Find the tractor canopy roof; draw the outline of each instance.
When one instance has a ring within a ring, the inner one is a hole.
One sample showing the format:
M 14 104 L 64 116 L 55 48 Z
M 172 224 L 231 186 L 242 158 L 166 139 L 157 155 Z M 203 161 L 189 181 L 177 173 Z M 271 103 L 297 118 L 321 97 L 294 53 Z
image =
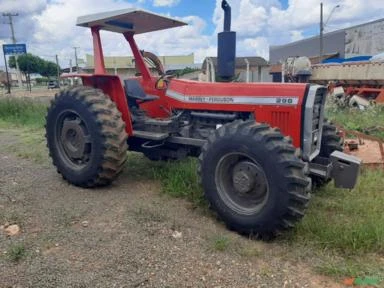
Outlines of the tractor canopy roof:
M 143 10 L 127 9 L 119 10 L 83 16 L 78 17 L 76 26 L 91 27 L 99 26 L 101 30 L 105 30 L 118 33 L 131 32 L 139 34 L 177 27 L 187 25 L 186 23 L 149 12 Z

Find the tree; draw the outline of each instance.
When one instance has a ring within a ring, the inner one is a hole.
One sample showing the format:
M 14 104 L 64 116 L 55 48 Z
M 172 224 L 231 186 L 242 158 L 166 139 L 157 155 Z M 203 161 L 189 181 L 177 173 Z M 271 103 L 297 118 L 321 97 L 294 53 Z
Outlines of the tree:
M 40 73 L 40 71 L 42 68 L 43 64 L 45 60 L 44 60 L 39 57 L 28 53 L 29 54 L 24 54 L 19 56 L 17 59 L 19 66 L 20 71 L 21 71 L 26 74 L 36 73 Z
M 40 72 L 41 75 L 46 77 L 53 76 L 57 75 L 57 68 L 58 70 L 57 64 L 54 63 L 49 61 L 45 61 L 42 66 L 42 68 Z
M 33 54 L 28 53 L 17 56 L 17 60 L 20 70 L 25 74 L 38 73 L 46 77 L 52 76 L 56 76 L 58 68 L 56 64 L 50 61 L 47 61 Z M 16 64 L 15 57 L 11 56 L 9 59 L 9 66 L 12 68 L 16 68 Z

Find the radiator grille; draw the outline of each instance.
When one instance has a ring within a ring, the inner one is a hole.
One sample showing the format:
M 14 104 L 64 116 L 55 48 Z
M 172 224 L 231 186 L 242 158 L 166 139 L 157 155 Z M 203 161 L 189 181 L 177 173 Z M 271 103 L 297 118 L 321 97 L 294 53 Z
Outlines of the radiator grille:
M 320 121 L 323 110 L 324 101 L 323 100 L 325 96 L 325 92 L 324 89 L 317 89 L 315 97 L 313 109 L 312 128 L 312 138 L 311 153 L 315 152 L 318 146 L 318 141 L 321 140 L 320 133 L 321 129 L 320 125 L 321 125 Z

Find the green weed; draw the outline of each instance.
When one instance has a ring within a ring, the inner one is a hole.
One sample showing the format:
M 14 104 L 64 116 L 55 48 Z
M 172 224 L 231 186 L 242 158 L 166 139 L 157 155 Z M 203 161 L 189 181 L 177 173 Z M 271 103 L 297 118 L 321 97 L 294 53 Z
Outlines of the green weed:
M 0 126 L 5 127 L 20 127 L 25 126 L 32 127 L 36 128 L 43 127 L 45 122 L 45 117 L 47 105 L 40 102 L 29 99 L 21 98 L 0 98 Z
M 372 170 L 366 169 L 361 174 L 358 185 L 353 191 L 338 189 L 334 188 L 332 183 L 321 190 L 313 198 L 306 216 L 294 232 L 293 241 L 309 242 L 323 249 L 334 249 L 346 255 L 353 255 L 371 252 L 384 253 L 384 215 L 382 211 L 384 200 L 382 187 L 384 187 L 384 172 L 381 170 Z
M 230 239 L 227 236 L 223 235 L 216 235 L 216 236 L 212 238 L 212 249 L 216 251 L 220 251 L 220 252 L 224 251 L 228 249 L 231 243 Z
M 10 261 L 17 262 L 19 261 L 26 256 L 26 249 L 23 243 L 15 243 L 17 244 L 13 244 L 8 248 L 7 252 L 7 256 Z
M 11 207 L 14 207 L 10 205 L 7 207 L 11 208 L 6 210 L 5 209 L 1 209 L 0 214 L 0 223 L 5 224 L 3 223 L 17 224 L 21 225 L 25 220 L 25 216 L 15 209 Z M 4 194 L 9 201 L 11 198 L 11 194 L 7 195 L 5 192 Z M 1 197 L 0 199 L 1 201 Z
M 156 163 L 153 167 L 154 178 L 162 183 L 162 188 L 165 193 L 174 197 L 181 197 L 186 198 L 196 205 L 202 205 L 205 203 L 201 186 L 199 184 L 199 179 L 197 173 L 197 163 L 196 159 L 188 158 L 180 161 Z
M 44 130 L 39 128 L 34 129 L 24 130 L 16 133 L 17 141 L 17 145 L 11 145 L 6 149 L 13 153 L 20 158 L 25 159 L 33 160 L 35 162 L 39 164 L 43 164 L 47 163 L 48 159 L 48 151 L 46 147 L 46 141 L 44 135 Z
M 367 134 L 378 137 L 384 140 L 384 107 L 380 106 L 373 107 L 363 111 L 356 109 L 344 108 L 340 108 L 332 106 L 328 108 L 326 113 L 328 118 L 337 124 L 349 130 L 356 130 L 361 132 Z

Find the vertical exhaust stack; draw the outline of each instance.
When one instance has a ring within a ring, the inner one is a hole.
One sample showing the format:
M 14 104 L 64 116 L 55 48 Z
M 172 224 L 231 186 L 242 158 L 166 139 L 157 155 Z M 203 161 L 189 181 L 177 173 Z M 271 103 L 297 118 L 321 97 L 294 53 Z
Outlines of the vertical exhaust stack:
M 236 48 L 236 32 L 231 31 L 231 8 L 227 1 L 223 0 L 221 5 L 224 12 L 224 31 L 218 34 L 218 74 L 220 81 L 227 82 L 232 80 L 235 74 Z

